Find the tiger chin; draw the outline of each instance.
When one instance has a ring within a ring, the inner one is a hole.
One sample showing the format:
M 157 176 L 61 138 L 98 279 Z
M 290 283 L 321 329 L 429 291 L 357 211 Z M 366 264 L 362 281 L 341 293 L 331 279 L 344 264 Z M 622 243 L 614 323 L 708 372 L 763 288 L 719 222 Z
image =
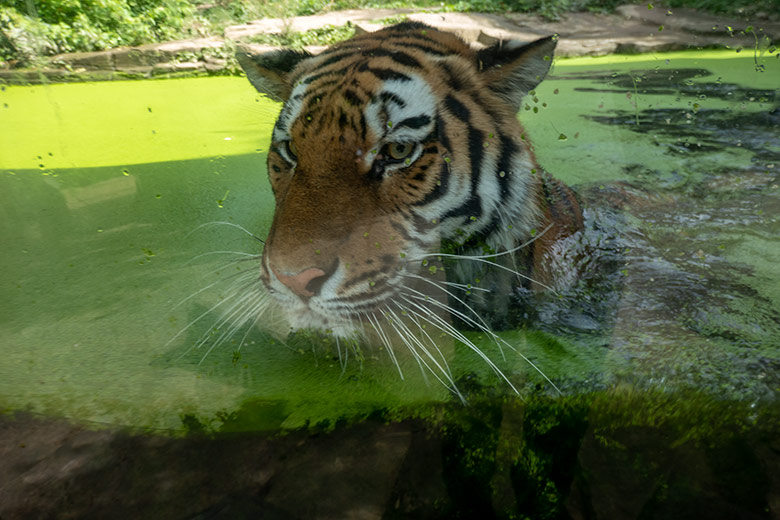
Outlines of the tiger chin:
M 566 186 L 543 173 L 516 117 L 523 98 L 544 79 L 552 62 L 556 39 L 552 36 L 528 43 L 506 41 L 476 51 L 456 36 L 420 23 L 406 22 L 333 45 L 318 55 L 288 49 L 254 55 L 240 51 L 236 56 L 253 87 L 283 105 L 273 131 L 266 165 L 275 200 L 275 213 L 262 255 L 260 280 L 293 329 L 317 329 L 345 338 L 368 333 L 390 350 L 407 347 L 418 362 L 436 350 L 430 329 L 437 329 L 477 350 L 454 326 L 454 322 L 493 334 L 485 314 L 506 308 L 519 286 L 541 291 L 556 285 L 559 261 L 568 239 L 582 227 L 582 214 L 576 198 Z

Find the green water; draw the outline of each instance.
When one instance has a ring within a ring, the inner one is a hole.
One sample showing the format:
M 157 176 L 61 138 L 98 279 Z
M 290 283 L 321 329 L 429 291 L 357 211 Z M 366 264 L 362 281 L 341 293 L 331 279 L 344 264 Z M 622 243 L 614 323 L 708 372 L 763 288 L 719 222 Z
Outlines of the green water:
M 234 222 L 263 238 L 271 222 L 273 203 L 265 172 L 265 152 L 278 105 L 257 97 L 244 78 L 201 78 L 195 79 L 5 87 L 0 93 L 0 295 L 0 410 L 26 410 L 88 422 L 170 430 L 192 428 L 273 430 L 361 417 L 379 409 L 397 418 L 421 414 L 428 404 L 450 401 L 452 397 L 430 377 L 424 378 L 412 363 L 405 364 L 403 381 L 384 352 L 363 351 L 364 359 L 341 366 L 331 345 L 312 350 L 306 338 L 279 339 L 257 330 L 242 330 L 235 339 L 248 338 L 238 353 L 235 340 L 210 349 L 209 330 L 221 316 L 207 311 L 228 294 L 232 276 L 258 268 L 228 251 L 258 254 L 259 244 L 237 228 L 206 223 Z M 780 387 L 780 286 L 776 260 L 780 253 L 777 87 L 780 83 L 780 60 L 761 56 L 764 72 L 756 72 L 754 56 L 723 51 L 604 59 L 560 60 L 521 116 L 542 166 L 598 204 L 618 182 L 641 192 L 618 218 L 604 209 L 605 227 L 621 235 L 622 262 L 598 297 L 613 302 L 611 316 L 594 331 L 581 325 L 593 311 L 565 313 L 553 305 L 542 310 L 576 327 L 533 327 L 501 334 L 570 396 L 629 385 L 653 391 L 697 391 L 750 403 L 775 401 Z M 502 354 L 478 333 L 468 333 L 525 394 L 558 395 L 520 356 L 508 349 Z M 509 391 L 476 357 L 456 345 L 452 362 L 455 373 L 503 395 Z M 704 116 L 715 115 L 770 119 L 741 142 L 732 120 L 718 126 Z M 671 295 L 681 298 L 672 311 L 661 308 Z M 703 98 L 696 85 L 718 86 Z M 702 71 L 680 81 L 678 70 Z M 206 333 L 204 346 L 191 348 Z

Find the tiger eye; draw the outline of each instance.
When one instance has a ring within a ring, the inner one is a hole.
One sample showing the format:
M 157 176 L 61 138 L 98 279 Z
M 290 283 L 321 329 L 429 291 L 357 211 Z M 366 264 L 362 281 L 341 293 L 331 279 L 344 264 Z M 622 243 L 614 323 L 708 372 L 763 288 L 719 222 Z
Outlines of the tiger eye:
M 297 158 L 297 150 L 293 142 L 291 141 L 286 141 L 285 144 L 287 153 L 293 158 Z
M 409 143 L 390 143 L 388 146 L 388 153 L 391 158 L 397 160 L 401 160 L 405 158 L 410 155 L 413 149 L 413 145 Z

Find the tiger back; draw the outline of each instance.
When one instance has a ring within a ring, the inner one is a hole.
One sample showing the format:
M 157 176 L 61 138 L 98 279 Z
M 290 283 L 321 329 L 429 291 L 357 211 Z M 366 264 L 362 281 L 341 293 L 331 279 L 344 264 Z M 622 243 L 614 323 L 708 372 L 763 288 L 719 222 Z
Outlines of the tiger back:
M 582 228 L 581 209 L 570 189 L 541 170 L 517 116 L 523 97 L 543 79 L 552 63 L 555 41 L 551 36 L 526 44 L 509 40 L 477 51 L 455 36 L 420 23 L 406 22 L 342 42 L 315 56 L 289 49 L 257 55 L 238 53 L 239 61 L 256 90 L 284 103 L 273 130 L 267 165 L 276 206 L 261 262 L 261 281 L 283 311 L 291 327 L 327 330 L 343 337 L 390 314 L 422 315 L 428 294 L 436 287 L 448 294 L 463 290 L 455 299 L 468 306 L 469 288 L 482 287 L 483 299 L 507 297 L 516 285 L 529 283 L 536 289 L 555 285 L 555 258 L 564 240 Z M 447 254 L 481 256 L 500 268 L 472 268 L 449 261 Z

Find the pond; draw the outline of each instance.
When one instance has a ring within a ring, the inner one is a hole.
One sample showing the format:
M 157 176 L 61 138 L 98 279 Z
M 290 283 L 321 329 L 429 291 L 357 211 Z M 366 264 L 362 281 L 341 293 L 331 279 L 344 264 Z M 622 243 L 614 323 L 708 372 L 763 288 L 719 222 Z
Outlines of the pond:
M 274 205 L 264 163 L 278 104 L 256 95 L 244 78 L 228 77 L 0 87 L 0 234 L 4 247 L 0 267 L 0 408 L 16 470 L 82 454 L 76 469 L 53 471 L 81 491 L 111 481 L 114 502 L 96 504 L 54 482 L 52 495 L 27 509 L 0 509 L 0 515 L 49 514 L 55 506 L 73 516 L 131 506 L 148 513 L 166 503 L 171 517 L 224 517 L 272 511 L 326 516 L 347 504 L 393 518 L 461 516 L 619 518 L 768 518 L 780 514 L 780 270 L 780 113 L 777 106 L 780 65 L 777 55 L 731 50 L 557 60 L 547 80 L 525 102 L 520 117 L 542 166 L 576 190 L 585 208 L 586 228 L 580 243 L 582 279 L 568 290 L 541 299 L 516 327 L 497 331 L 508 349 L 477 330 L 462 330 L 507 376 L 509 384 L 464 345 L 451 345 L 450 364 L 466 406 L 409 358 L 396 367 L 385 351 L 363 348 L 350 354 L 329 338 L 278 334 L 272 322 L 255 324 L 240 303 L 243 285 L 256 278 L 262 239 L 270 227 Z M 120 484 L 110 469 L 118 464 L 169 490 L 151 499 L 141 477 Z M 322 479 L 342 488 L 359 479 L 373 490 L 359 495 L 322 489 Z M 19 455 L 37 434 L 51 440 L 56 451 Z M 28 477 L 0 486 L 0 497 L 30 492 Z M 227 471 L 224 482 L 193 498 L 209 479 L 202 473 Z M 166 469 L 174 450 L 191 460 Z M 321 462 L 335 457 L 344 462 L 341 473 Z

